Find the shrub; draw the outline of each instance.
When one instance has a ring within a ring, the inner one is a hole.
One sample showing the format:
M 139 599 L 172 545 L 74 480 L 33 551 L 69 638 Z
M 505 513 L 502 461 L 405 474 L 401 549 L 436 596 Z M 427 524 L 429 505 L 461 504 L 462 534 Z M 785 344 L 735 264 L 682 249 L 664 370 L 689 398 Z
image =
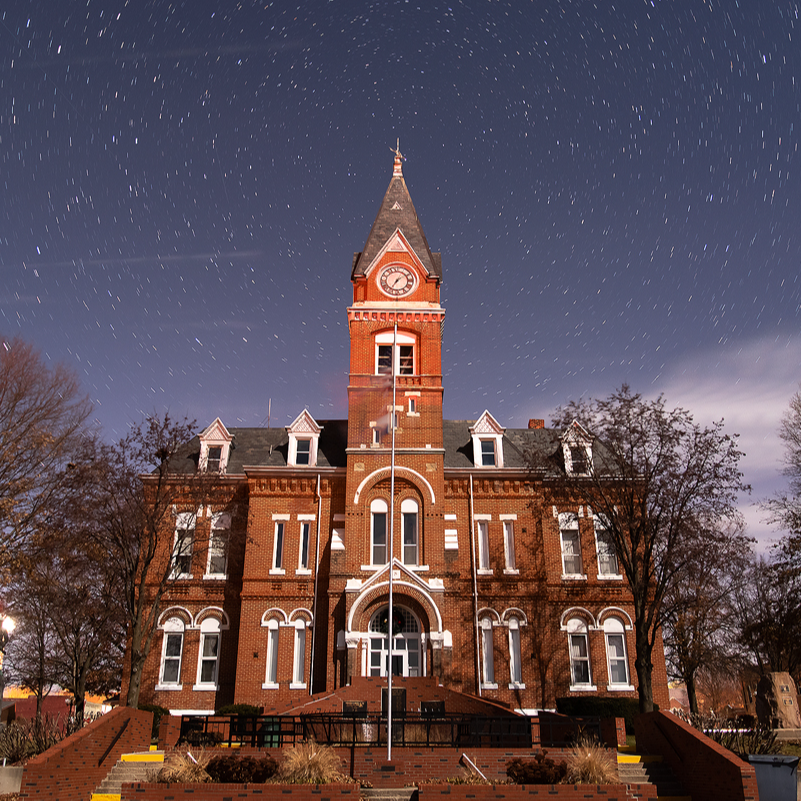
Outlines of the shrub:
M 264 783 L 277 772 L 278 765 L 275 759 L 269 755 L 257 760 L 251 756 L 241 756 L 233 754 L 214 756 L 209 762 L 206 769 L 213 782 L 226 783 Z
M 619 782 L 618 775 L 616 757 L 596 740 L 592 738 L 583 738 L 573 748 L 567 760 L 567 772 L 564 782 L 571 784 L 614 784 Z
M 22 761 L 31 755 L 31 747 L 26 727 L 20 722 L 14 721 L 7 726 L 0 733 L 0 757 L 13 764 Z
M 215 712 L 216 715 L 233 715 L 258 716 L 262 713 L 262 708 L 250 704 L 242 703 L 225 705 Z
M 223 733 L 216 731 L 206 731 L 195 729 L 191 729 L 179 740 L 178 745 L 189 745 L 197 748 L 212 747 L 219 745 L 224 739 Z
M 280 782 L 296 784 L 326 784 L 336 782 L 351 782 L 352 780 L 348 775 L 341 772 L 341 759 L 330 746 L 318 744 L 312 740 L 294 746 L 285 753 L 277 775 Z
M 140 704 L 137 709 L 153 712 L 153 724 L 151 734 L 151 739 L 158 739 L 160 722 L 163 716 L 170 714 L 168 709 L 155 704 Z
M 598 698 L 577 696 L 579 697 L 571 697 L 557 698 L 556 705 L 558 713 L 576 717 L 598 717 L 602 718 L 619 717 L 625 719 L 626 734 L 634 734 L 633 720 L 639 713 L 639 703 L 637 699 L 629 698 Z M 658 705 L 654 704 L 654 711 L 658 710 Z
M 65 735 L 58 725 L 58 719 L 46 718 L 24 719 L 13 722 L 0 732 L 0 757 L 12 763 L 20 762 L 42 753 L 63 740 Z
M 160 783 L 207 783 L 212 780 L 205 768 L 209 762 L 209 757 L 202 751 L 195 755 L 188 751 L 184 752 L 176 751 L 169 756 L 156 776 L 156 781 Z
M 507 775 L 517 784 L 559 784 L 567 773 L 567 764 L 563 761 L 558 764 L 551 759 L 547 757 L 547 751 L 542 751 L 534 755 L 533 759 L 523 759 L 519 757 L 508 762 L 506 766 Z

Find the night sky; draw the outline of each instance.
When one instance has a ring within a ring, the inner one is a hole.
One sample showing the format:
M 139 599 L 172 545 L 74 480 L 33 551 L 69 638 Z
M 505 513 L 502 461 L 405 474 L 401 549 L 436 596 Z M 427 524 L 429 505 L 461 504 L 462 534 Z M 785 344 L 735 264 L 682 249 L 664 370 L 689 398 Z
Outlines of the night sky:
M 443 251 L 445 416 L 474 419 L 486 408 L 505 426 L 522 426 L 580 395 L 604 396 L 626 381 L 637 391 L 689 408 L 703 424 L 721 418 L 743 437 L 745 476 L 755 491 L 744 507 L 752 534 L 772 537 L 750 503 L 782 487 L 777 424 L 801 378 L 801 154 L 801 5 L 787 0 L 564 2 L 395 2 L 391 0 L 275 3 L 139 0 L 17 0 L 0 15 L 0 334 L 21 336 L 78 372 L 109 440 L 153 410 L 190 415 L 203 427 L 218 414 L 227 426 L 268 424 L 285 426 L 306 406 L 317 419 L 346 416 L 351 255 L 362 248 L 390 178 L 396 138 L 406 159 L 403 172 L 432 250 Z

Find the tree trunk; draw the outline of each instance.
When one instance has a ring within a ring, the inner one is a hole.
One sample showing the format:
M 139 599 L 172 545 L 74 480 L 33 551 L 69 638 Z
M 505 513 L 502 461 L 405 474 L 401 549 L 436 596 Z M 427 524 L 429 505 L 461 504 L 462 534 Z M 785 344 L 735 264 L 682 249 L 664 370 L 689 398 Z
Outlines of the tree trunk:
M 698 703 L 696 686 L 694 673 L 690 672 L 685 678 L 685 683 L 690 711 L 694 715 L 698 715 Z
M 142 676 L 145 658 L 137 651 L 135 652 L 132 647 L 131 654 L 131 667 L 126 703 L 128 707 L 138 708 Z
M 639 708 L 641 713 L 653 712 L 654 708 L 652 678 L 653 667 L 652 660 L 652 646 L 648 636 L 648 629 L 642 621 L 636 620 L 635 625 L 636 657 L 635 668 L 638 679 Z

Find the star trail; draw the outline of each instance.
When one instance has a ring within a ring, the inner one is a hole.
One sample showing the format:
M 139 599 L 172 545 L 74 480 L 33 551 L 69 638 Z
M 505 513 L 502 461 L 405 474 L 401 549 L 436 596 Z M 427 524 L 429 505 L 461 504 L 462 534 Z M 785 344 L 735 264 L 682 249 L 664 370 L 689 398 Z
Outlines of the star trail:
M 406 158 L 404 174 L 431 247 L 443 256 L 445 414 L 474 420 L 486 408 L 505 426 L 521 426 L 579 395 L 605 395 L 625 381 L 638 391 L 690 408 L 702 423 L 725 417 L 727 429 L 742 433 L 746 475 L 758 499 L 782 486 L 776 426 L 800 379 L 801 193 L 798 126 L 801 121 L 801 25 L 797 2 L 769 3 L 627 0 L 615 3 L 470 0 L 466 2 L 166 2 L 160 0 L 15 3 L 0 15 L 0 204 L 0 334 L 21 336 L 78 372 L 109 439 L 148 412 L 167 408 L 206 424 L 218 415 L 229 425 L 266 425 L 286 425 L 306 406 L 316 418 L 345 416 L 348 361 L 347 308 L 352 254 L 363 246 L 389 180 L 396 137 Z M 766 536 L 758 511 L 744 507 L 754 532 Z

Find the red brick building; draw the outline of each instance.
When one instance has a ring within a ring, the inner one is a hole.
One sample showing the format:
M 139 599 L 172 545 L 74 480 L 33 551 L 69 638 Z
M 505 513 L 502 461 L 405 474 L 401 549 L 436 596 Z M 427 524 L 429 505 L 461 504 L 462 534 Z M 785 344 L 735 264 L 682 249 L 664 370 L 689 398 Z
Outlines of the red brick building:
M 172 552 L 175 578 L 168 589 L 142 687 L 142 698 L 179 712 L 209 711 L 235 700 L 269 708 L 350 683 L 351 677 L 386 675 L 389 663 L 398 675 L 438 676 L 446 686 L 525 710 L 553 707 L 557 697 L 581 694 L 636 697 L 631 600 L 598 516 L 565 488 L 565 475 L 584 471 L 593 456 L 593 438 L 577 425 L 566 431 L 548 429 L 537 419 L 526 429 L 507 429 L 487 410 L 475 421 L 444 421 L 441 348 L 445 310 L 440 306 L 441 257 L 429 248 L 396 157 L 392 178 L 366 243 L 352 264 L 353 303 L 347 310 L 351 345 L 348 420 L 316 420 L 305 410 L 286 428 L 228 428 L 218 418 L 188 446 L 187 469 L 221 471 L 224 495 L 198 509 L 176 510 Z M 654 697 L 662 707 L 669 701 L 661 642 L 655 652 Z M 388 652 L 390 577 L 393 596 L 391 661 Z M 394 432 L 395 468 L 390 467 Z

